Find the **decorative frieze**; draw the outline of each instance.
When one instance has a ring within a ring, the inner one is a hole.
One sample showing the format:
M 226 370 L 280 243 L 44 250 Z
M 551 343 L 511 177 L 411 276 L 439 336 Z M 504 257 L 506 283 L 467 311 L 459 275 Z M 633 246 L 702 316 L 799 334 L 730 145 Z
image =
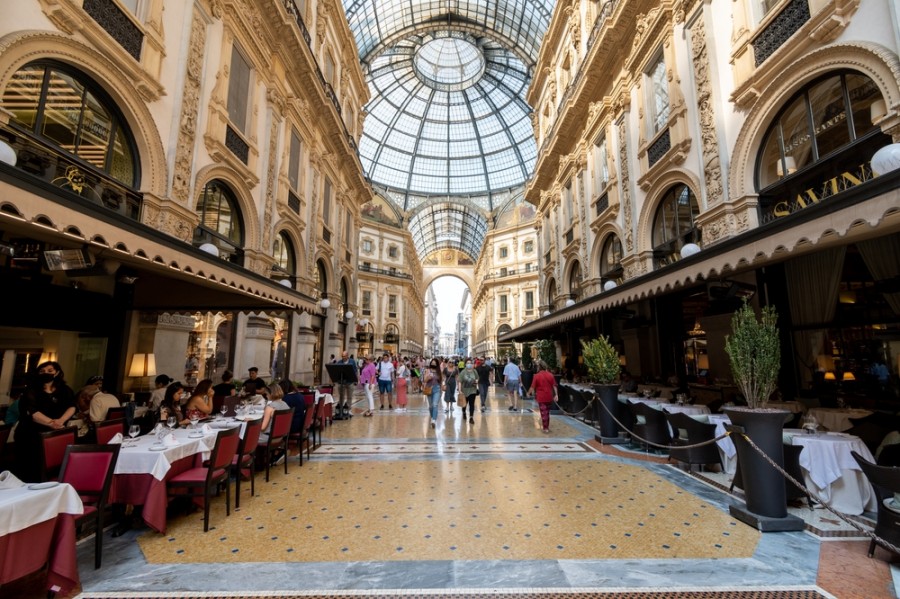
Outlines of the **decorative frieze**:
M 193 161 L 200 94 L 200 84 L 203 67 L 203 56 L 206 39 L 206 24 L 198 9 L 194 8 L 193 14 L 184 88 L 184 95 L 182 101 L 172 185 L 172 197 L 183 205 L 190 204 Z
M 710 68 L 704 20 L 699 18 L 691 31 L 692 64 L 694 68 L 696 89 L 698 97 L 698 116 L 701 133 L 701 148 L 704 166 L 703 170 L 705 182 L 706 197 L 708 206 L 724 200 L 722 176 L 716 133 L 716 122 L 715 105 L 710 77 Z
M 618 123 L 618 138 L 620 157 L 620 173 L 622 185 L 622 202 L 624 218 L 624 233 L 625 249 L 626 253 L 630 254 L 634 252 L 633 218 L 630 188 L 630 171 L 628 161 L 626 125 L 624 115 Z

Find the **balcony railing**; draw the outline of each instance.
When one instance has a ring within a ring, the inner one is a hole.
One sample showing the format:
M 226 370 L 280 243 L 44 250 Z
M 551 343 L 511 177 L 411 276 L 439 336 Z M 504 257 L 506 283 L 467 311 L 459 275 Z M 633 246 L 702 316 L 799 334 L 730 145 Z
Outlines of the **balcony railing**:
M 288 207 L 295 213 L 299 215 L 301 210 L 301 203 L 300 199 L 296 194 L 291 191 L 288 191 Z
M 369 273 L 394 277 L 408 280 L 413 279 L 411 275 L 407 273 L 394 270 L 382 269 L 365 265 L 365 263 L 359 267 L 359 271 Z
M 596 215 L 598 216 L 602 214 L 606 210 L 609 208 L 609 198 L 608 193 L 604 193 L 596 202 Z
M 794 0 L 787 5 L 782 10 L 755 38 L 752 42 L 754 53 L 755 66 L 759 66 L 779 48 L 811 18 L 808 0 Z
M 140 29 L 124 11 L 112 0 L 84 0 L 83 9 L 99 25 L 136 60 L 140 61 L 144 34 Z
M 670 128 L 666 128 L 652 143 L 649 147 L 647 152 L 648 158 L 648 167 L 651 167 L 658 162 L 671 148 Z
M 246 165 L 249 163 L 249 145 L 244 140 L 238 132 L 229 125 L 226 127 L 225 144 L 226 148 L 228 149 Z
M 17 153 L 16 167 L 34 177 L 66 190 L 75 195 L 104 207 L 109 210 L 136 221 L 140 220 L 143 201 L 143 195 L 127 187 L 104 172 L 96 169 L 89 163 L 80 161 L 73 156 L 58 150 L 32 137 L 4 129 L 4 136 Z

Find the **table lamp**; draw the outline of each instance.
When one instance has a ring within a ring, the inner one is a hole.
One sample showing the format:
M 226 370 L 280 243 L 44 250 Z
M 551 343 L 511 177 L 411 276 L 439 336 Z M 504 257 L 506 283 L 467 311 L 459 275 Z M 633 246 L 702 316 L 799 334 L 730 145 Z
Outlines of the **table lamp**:
M 143 384 L 147 377 L 153 377 L 157 375 L 156 368 L 155 355 L 152 353 L 135 353 L 133 356 L 128 376 L 140 379 L 140 390 L 143 390 Z

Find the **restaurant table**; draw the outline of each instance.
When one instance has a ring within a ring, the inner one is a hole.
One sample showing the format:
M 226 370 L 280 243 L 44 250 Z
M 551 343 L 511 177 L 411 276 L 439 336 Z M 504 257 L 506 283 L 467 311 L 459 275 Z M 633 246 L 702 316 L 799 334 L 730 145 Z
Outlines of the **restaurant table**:
M 851 515 L 859 515 L 866 511 L 877 511 L 877 495 L 851 454 L 853 450 L 870 462 L 876 461 L 860 438 L 846 433 L 828 433 L 808 434 L 798 433 L 791 436 L 791 444 L 805 447 L 798 458 L 804 474 L 804 482 L 808 489 L 815 492 L 823 502 L 840 512 Z
M 723 468 L 726 473 L 733 475 L 736 471 L 737 459 L 736 449 L 729 435 L 717 441 L 717 445 L 722 461 Z M 724 414 L 711 414 L 707 417 L 709 423 L 715 424 L 715 437 L 719 437 L 726 432 L 726 426 L 730 424 L 730 420 L 728 416 Z
M 0 490 L 0 585 L 7 583 L 41 569 L 48 563 L 47 589 L 54 592 L 68 592 L 79 584 L 76 549 L 75 517 L 83 513 L 83 505 L 77 493 L 71 485 L 61 483 L 48 488 L 38 489 L 31 485 Z
M 872 411 L 861 409 L 837 408 L 812 408 L 807 411 L 807 416 L 812 416 L 816 418 L 818 424 L 833 432 L 841 432 L 849 430 L 853 425 L 850 419 L 863 418 L 872 414 Z

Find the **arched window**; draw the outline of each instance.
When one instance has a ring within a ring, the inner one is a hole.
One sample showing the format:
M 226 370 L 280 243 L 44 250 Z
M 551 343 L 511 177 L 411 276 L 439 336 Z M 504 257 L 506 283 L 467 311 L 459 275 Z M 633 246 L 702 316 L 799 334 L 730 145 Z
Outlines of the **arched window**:
M 340 287 L 341 305 L 341 319 L 345 318 L 346 312 L 350 310 L 349 301 L 349 294 L 348 287 L 346 279 L 341 279 Z
M 700 241 L 700 231 L 696 226 L 695 222 L 699 212 L 698 204 L 695 196 L 691 189 L 685 184 L 677 184 L 669 189 L 664 195 L 657 208 L 652 231 L 652 241 L 655 259 L 657 268 L 673 263 L 679 259 L 681 247 L 688 243 L 696 243 Z
M 201 193 L 197 208 L 200 218 L 200 222 L 195 232 L 194 241 L 196 245 L 211 243 L 218 248 L 220 257 L 237 264 L 243 264 L 243 247 L 244 241 L 242 220 L 237 200 L 229 187 L 224 182 L 213 180 L 206 184 Z
M 555 279 L 551 277 L 548 281 L 546 289 L 547 289 L 547 300 L 551 305 L 557 295 L 557 288 Z
M 571 299 L 578 301 L 581 297 L 582 271 L 580 263 L 577 261 L 573 263 L 570 269 L 569 276 L 569 292 Z
M 873 117 L 871 107 L 874 102 L 883 98 L 874 82 L 864 75 L 850 71 L 827 75 L 808 84 L 789 100 L 770 127 L 759 155 L 757 169 L 757 188 L 762 190 L 831 157 L 873 133 L 880 131 L 872 122 Z M 854 148 L 854 154 L 868 158 L 875 151 L 863 153 Z
M 115 104 L 99 85 L 77 70 L 59 63 L 48 61 L 38 61 L 24 66 L 13 75 L 3 92 L 2 106 L 12 114 L 11 124 L 26 131 L 48 145 L 78 159 L 75 163 L 106 174 L 131 188 L 139 187 L 138 161 L 132 136 Z
M 599 273 L 601 278 L 604 283 L 611 280 L 617 283 L 622 283 L 623 268 L 621 264 L 623 253 L 621 242 L 616 234 L 610 234 L 605 240 L 601 250 L 600 256 Z
M 278 235 L 275 239 L 273 247 L 273 256 L 275 260 L 275 268 L 276 274 L 285 275 L 293 278 L 296 274 L 296 264 L 294 247 L 287 233 L 282 231 Z
M 324 298 L 327 293 L 328 287 L 327 272 L 324 265 L 320 260 L 316 264 L 316 268 L 314 272 L 316 288 L 320 292 L 320 296 Z

